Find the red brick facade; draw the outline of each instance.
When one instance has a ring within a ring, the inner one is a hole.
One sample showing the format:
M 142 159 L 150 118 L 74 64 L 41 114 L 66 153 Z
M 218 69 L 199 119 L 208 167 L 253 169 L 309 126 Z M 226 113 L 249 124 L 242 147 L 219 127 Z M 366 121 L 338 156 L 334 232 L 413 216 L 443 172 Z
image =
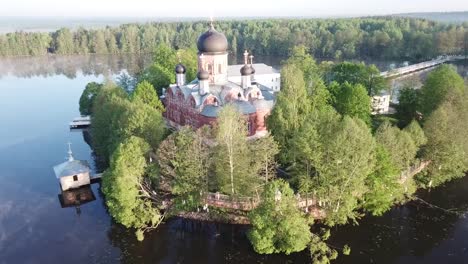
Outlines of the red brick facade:
M 201 114 L 204 106 L 209 105 L 214 106 L 217 102 L 218 99 L 212 95 L 208 95 L 200 107 L 197 107 L 194 97 L 190 94 L 186 99 L 181 90 L 176 87 L 170 87 L 165 94 L 163 101 L 166 110 L 164 116 L 170 125 L 175 127 L 189 125 L 195 128 L 199 128 L 205 125 L 209 125 L 211 126 L 216 123 L 217 118 L 205 116 Z M 251 136 L 267 132 L 266 121 L 266 117 L 270 114 L 270 109 L 260 109 L 253 113 L 244 115 L 246 119 L 248 128 L 248 136 Z

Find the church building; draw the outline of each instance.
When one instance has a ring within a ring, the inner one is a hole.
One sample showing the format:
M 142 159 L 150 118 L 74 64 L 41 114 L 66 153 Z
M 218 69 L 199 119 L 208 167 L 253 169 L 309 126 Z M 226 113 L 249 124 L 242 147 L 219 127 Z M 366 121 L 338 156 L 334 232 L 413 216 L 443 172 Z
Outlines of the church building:
M 197 79 L 187 83 L 185 78 L 186 68 L 181 63 L 175 66 L 176 83 L 169 86 L 163 93 L 162 100 L 166 109 L 164 115 L 170 126 L 177 127 L 187 125 L 197 128 L 215 123 L 222 107 L 229 104 L 235 106 L 237 110 L 245 116 L 248 126 L 248 136 L 261 136 L 267 134 L 266 119 L 275 104 L 275 96 L 274 92 L 279 90 L 279 72 L 262 63 L 262 76 L 258 76 L 260 80 L 271 79 L 272 82 L 265 85 L 257 81 L 256 70 L 253 63 L 253 56 L 246 51 L 244 55 L 244 63 L 240 68 L 238 65 L 228 66 L 228 42 L 225 35 L 215 30 L 212 24 L 210 28 L 198 38 L 197 44 L 198 52 L 198 66 Z M 233 77 L 228 74 L 234 67 L 238 67 L 239 75 Z

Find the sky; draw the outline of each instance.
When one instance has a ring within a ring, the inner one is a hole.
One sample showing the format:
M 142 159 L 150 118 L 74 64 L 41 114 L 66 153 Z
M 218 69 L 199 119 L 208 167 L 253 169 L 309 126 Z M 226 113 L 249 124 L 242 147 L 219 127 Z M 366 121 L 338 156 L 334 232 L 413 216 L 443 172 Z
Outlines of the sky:
M 400 13 L 421 12 L 468 11 L 468 0 L 232 0 L 228 1 L 214 0 L 179 0 L 173 1 L 165 0 L 55 0 L 12 0 L 3 2 L 0 11 L 0 17 L 10 16 L 39 17 L 138 17 L 219 17 L 256 17 L 261 16 L 265 17 L 278 16 L 311 16 L 315 17 L 334 16 L 377 15 Z

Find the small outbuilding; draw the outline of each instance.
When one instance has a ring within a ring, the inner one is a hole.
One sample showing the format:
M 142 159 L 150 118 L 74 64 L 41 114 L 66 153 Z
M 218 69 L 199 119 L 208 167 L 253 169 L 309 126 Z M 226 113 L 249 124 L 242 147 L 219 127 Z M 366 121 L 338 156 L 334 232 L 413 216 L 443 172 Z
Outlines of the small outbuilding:
M 62 191 L 78 188 L 82 186 L 89 185 L 91 181 L 90 180 L 90 167 L 87 161 L 83 160 L 75 160 L 73 157 L 70 145 L 69 143 L 69 147 L 68 154 L 69 156 L 67 161 L 53 167 L 57 179 L 59 179 Z

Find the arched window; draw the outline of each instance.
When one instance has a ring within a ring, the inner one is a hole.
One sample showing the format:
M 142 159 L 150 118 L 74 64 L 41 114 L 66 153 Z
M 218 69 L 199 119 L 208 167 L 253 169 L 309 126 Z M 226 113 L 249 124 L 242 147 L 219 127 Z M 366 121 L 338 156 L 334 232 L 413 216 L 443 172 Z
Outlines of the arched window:
M 220 64 L 218 64 L 218 73 L 221 74 L 222 72 L 222 65 Z

